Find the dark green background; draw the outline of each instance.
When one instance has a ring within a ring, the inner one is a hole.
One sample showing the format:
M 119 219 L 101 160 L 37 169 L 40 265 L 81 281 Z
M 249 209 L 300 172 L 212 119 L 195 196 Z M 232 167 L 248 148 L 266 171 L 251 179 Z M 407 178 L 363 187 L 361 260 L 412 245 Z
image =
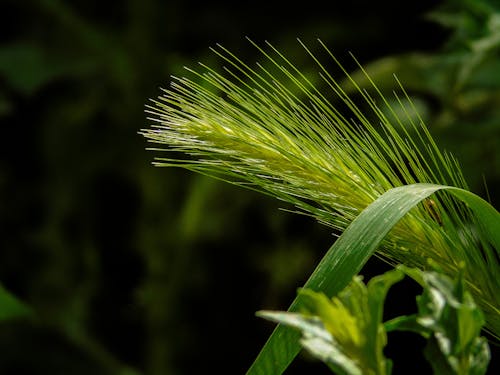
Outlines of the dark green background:
M 308 68 L 296 37 L 312 45 L 319 36 L 350 67 L 354 65 L 346 57 L 349 50 L 363 63 L 411 52 L 427 53 L 441 63 L 441 68 L 412 66 L 401 72 L 425 107 L 429 126 L 440 142 L 459 157 L 474 191 L 484 194 L 482 174 L 486 176 L 493 202 L 498 201 L 499 157 L 497 152 L 500 117 L 496 111 L 500 85 L 495 79 L 498 50 L 493 55 L 493 68 L 484 72 L 480 96 L 492 101 L 471 101 L 473 109 L 459 114 L 443 76 L 455 74 L 445 63 L 467 55 L 466 40 L 485 34 L 481 11 L 457 34 L 423 16 L 443 3 L 451 10 L 467 9 L 467 1 L 370 1 L 281 3 L 272 1 L 220 2 L 131 0 L 118 2 L 76 1 L 1 1 L 0 8 L 0 280 L 4 286 L 35 309 L 37 321 L 18 320 L 0 323 L 0 374 L 121 374 L 127 367 L 148 375 L 211 373 L 241 374 L 249 367 L 273 326 L 254 317 L 255 311 L 265 308 L 284 309 L 334 239 L 330 230 L 307 218 L 280 211 L 280 207 L 291 208 L 269 198 L 180 170 L 152 168 L 145 141 L 137 132 L 147 125 L 143 105 L 168 85 L 170 75 L 183 75 L 183 65 L 194 66 L 199 61 L 217 65 L 208 48 L 219 42 L 250 63 L 260 57 L 245 39 L 246 35 L 259 43 L 268 40 L 303 67 Z M 416 352 L 423 343 L 414 335 L 391 334 L 388 355 L 396 361 L 395 374 L 411 369 L 425 373 L 429 369 Z M 408 282 L 395 287 L 388 314 L 411 312 L 417 287 Z M 289 373 L 328 373 L 327 368 L 304 357 L 292 366 Z M 363 272 L 368 277 L 386 268 L 374 259 Z

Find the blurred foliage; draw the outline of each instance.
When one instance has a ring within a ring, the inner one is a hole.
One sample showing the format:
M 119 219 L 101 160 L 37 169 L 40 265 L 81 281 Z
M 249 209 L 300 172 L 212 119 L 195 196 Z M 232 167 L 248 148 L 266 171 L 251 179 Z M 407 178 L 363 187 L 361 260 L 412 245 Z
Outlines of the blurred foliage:
M 268 332 L 252 314 L 258 309 L 284 307 L 333 239 L 328 231 L 307 219 L 278 211 L 279 202 L 181 171 L 152 168 L 143 140 L 136 133 L 144 124 L 143 103 L 158 94 L 158 86 L 166 85 L 171 74 L 182 74 L 182 66 L 213 61 L 207 47 L 219 42 L 248 59 L 254 54 L 243 36 L 271 40 L 301 66 L 296 36 L 307 41 L 318 36 L 336 51 L 352 50 L 363 63 L 389 55 L 402 67 L 404 54 L 415 50 L 453 61 L 458 59 L 454 51 L 468 52 L 467 46 L 455 47 L 461 40 L 482 40 L 487 29 L 481 18 L 470 21 L 477 29 L 463 35 L 458 30 L 443 48 L 446 30 L 421 16 L 438 5 L 438 1 L 409 2 L 403 11 L 396 1 L 359 5 L 356 1 L 327 7 L 312 1 L 299 7 L 259 1 L 244 9 L 235 3 L 162 2 L 153 0 L 130 0 L 116 3 L 47 0 L 25 1 L 4 0 L 0 5 L 0 119 L 2 128 L 0 169 L 1 225 L 0 279 L 5 287 L 32 307 L 40 319 L 5 322 L 0 325 L 0 374 L 134 374 L 186 374 L 208 369 L 240 374 L 249 366 Z M 471 68 L 480 91 L 468 91 L 467 116 L 454 112 L 458 97 L 445 102 L 446 89 L 440 97 L 425 85 L 420 91 L 439 126 L 435 125 L 446 147 L 457 145 L 460 160 L 472 160 L 485 169 L 491 186 L 498 173 L 494 133 L 497 129 L 493 74 L 482 68 L 494 63 L 493 49 L 484 52 L 486 57 Z M 415 63 L 408 66 L 409 76 L 421 68 L 440 77 L 449 70 Z M 424 79 L 408 80 L 394 68 L 409 90 Z M 460 9 L 462 2 L 448 1 L 447 6 Z M 245 346 L 226 344 L 241 339 Z M 220 309 L 232 312 L 221 318 Z
M 29 317 L 31 317 L 33 313 L 31 309 L 19 300 L 6 290 L 0 284 L 0 321 Z

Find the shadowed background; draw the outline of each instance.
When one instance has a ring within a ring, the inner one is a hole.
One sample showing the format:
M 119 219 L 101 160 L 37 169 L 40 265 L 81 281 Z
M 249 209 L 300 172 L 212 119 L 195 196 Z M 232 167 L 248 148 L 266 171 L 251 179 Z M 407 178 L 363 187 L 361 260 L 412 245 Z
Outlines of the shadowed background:
M 355 66 L 346 54 L 351 51 L 364 64 L 372 64 L 373 78 L 389 91 L 395 83 L 389 75 L 396 72 L 415 99 L 438 143 L 454 153 L 462 163 L 472 190 L 485 196 L 483 173 L 493 202 L 498 202 L 500 101 L 498 49 L 483 51 L 474 84 L 465 85 L 455 94 L 453 62 L 467 58 L 474 49 L 463 41 L 487 38 L 491 30 L 481 17 L 487 18 L 483 10 L 462 14 L 461 35 L 425 16 L 433 9 L 460 9 L 462 1 L 352 1 L 326 7 L 320 2 L 310 1 L 300 4 L 255 1 L 250 3 L 134 0 L 118 2 L 76 1 L 3 1 L 0 5 L 0 219 L 0 283 L 36 310 L 38 319 L 0 322 L 0 374 L 144 374 L 245 373 L 272 329 L 272 325 L 253 316 L 258 309 L 284 309 L 334 239 L 330 229 L 304 217 L 278 210 L 285 205 L 265 196 L 176 169 L 152 168 L 153 153 L 145 150 L 146 142 L 137 132 L 148 124 L 143 108 L 148 99 L 160 94 L 159 87 L 167 87 L 171 75 L 183 75 L 183 65 L 195 67 L 198 61 L 219 66 L 209 48 L 219 42 L 249 63 L 260 58 L 245 36 L 259 43 L 267 39 L 305 71 L 314 68 L 296 41 L 297 36 L 316 50 L 319 36 L 350 69 Z M 417 336 L 394 333 L 386 354 L 395 360 L 395 374 L 411 369 L 430 370 L 414 351 L 423 345 Z M 387 314 L 411 313 L 418 288 L 408 282 L 394 287 Z M 304 355 L 288 373 L 329 373 L 325 367 Z M 374 258 L 363 271 L 367 278 L 388 268 Z M 429 56 L 428 60 L 411 59 L 411 53 Z

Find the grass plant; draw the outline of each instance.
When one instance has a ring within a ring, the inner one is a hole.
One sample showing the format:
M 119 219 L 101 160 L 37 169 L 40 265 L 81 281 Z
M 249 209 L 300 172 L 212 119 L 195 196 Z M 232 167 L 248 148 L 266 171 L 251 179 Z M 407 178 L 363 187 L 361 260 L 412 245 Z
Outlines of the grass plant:
M 328 60 L 323 61 L 300 41 L 304 50 L 317 65 L 318 75 L 305 75 L 278 50 L 268 43 L 263 47 L 252 43 L 264 59 L 253 68 L 221 45 L 213 49 L 225 65 L 222 72 L 203 64 L 199 70 L 188 69 L 192 77 L 173 78 L 170 88 L 146 107 L 152 126 L 140 132 L 148 141 L 160 145 L 151 149 L 162 152 L 155 160 L 154 165 L 181 167 L 271 195 L 292 205 L 295 211 L 310 215 L 340 234 L 372 203 L 379 208 L 376 225 L 386 227 L 379 232 L 363 237 L 359 230 L 348 240 L 347 257 L 348 271 L 339 274 L 337 261 L 321 261 L 330 269 L 324 278 L 344 278 L 348 282 L 375 250 L 377 255 L 394 265 L 401 263 L 424 270 L 434 268 L 452 277 L 462 270 L 465 283 L 486 316 L 486 330 L 500 338 L 499 253 L 500 214 L 484 201 L 470 193 L 457 161 L 449 154 L 439 149 L 402 86 L 396 79 L 394 97 L 399 108 L 395 108 L 358 64 L 372 88 L 361 88 L 325 45 L 318 42 Z M 251 373 L 280 373 L 294 354 L 282 356 L 283 363 L 271 372 L 255 369 Z M 351 257 L 358 247 L 369 249 L 362 257 Z M 347 95 L 340 81 L 355 88 L 355 93 Z M 319 279 L 312 282 L 313 289 L 325 290 Z M 340 80 L 330 69 L 335 65 L 343 76 Z M 326 294 L 336 293 L 345 286 L 340 284 Z M 401 193 L 396 200 L 394 190 Z

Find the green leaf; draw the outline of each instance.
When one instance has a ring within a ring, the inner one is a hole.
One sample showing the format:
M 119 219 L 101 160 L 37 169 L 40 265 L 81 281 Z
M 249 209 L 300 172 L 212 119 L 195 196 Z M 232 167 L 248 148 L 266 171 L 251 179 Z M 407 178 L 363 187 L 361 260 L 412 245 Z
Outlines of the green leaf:
M 431 335 L 424 353 L 431 364 L 436 374 L 450 375 L 469 374 L 481 375 L 485 373 L 490 359 L 489 347 L 485 338 L 479 336 L 485 321 L 482 313 L 475 303 L 470 293 L 466 290 L 462 273 L 454 281 L 445 275 L 434 272 L 422 272 L 415 269 L 409 270 L 405 267 L 399 267 L 405 272 L 418 281 L 424 288 L 423 294 L 417 298 L 419 313 L 416 321 L 420 326 L 425 337 Z
M 329 296 L 335 295 L 349 283 L 354 275 L 358 273 L 369 258 L 374 253 L 381 242 L 394 225 L 421 201 L 440 190 L 446 190 L 464 202 L 473 210 L 487 237 L 498 251 L 500 247 L 500 214 L 490 205 L 477 195 L 458 188 L 431 184 L 413 184 L 392 189 L 386 192 L 366 208 L 349 226 L 328 251 L 306 283 L 304 288 L 320 291 Z M 282 374 L 301 349 L 298 341 L 299 335 L 296 331 L 279 324 L 246 374 L 252 375 L 261 374 L 269 375 L 274 374 Z M 300 294 L 292 303 L 288 311 L 297 311 L 302 302 Z
M 297 329 L 301 331 L 302 335 L 300 342 L 311 354 L 324 362 L 337 373 L 350 375 L 365 374 L 389 374 L 391 365 L 382 353 L 387 341 L 386 333 L 382 324 L 383 308 L 385 299 L 388 289 L 405 275 L 400 270 L 394 270 L 373 278 L 366 287 L 360 277 L 355 277 L 349 285 L 335 297 L 330 299 L 322 293 L 318 293 L 307 289 L 301 290 L 300 294 L 307 313 L 302 316 L 294 313 L 276 313 L 262 312 L 257 315 Z
M 339 348 L 338 345 L 319 317 L 310 317 L 302 314 L 270 311 L 259 311 L 257 316 L 291 327 L 300 331 L 302 335 L 300 342 L 304 348 L 317 358 L 326 364 L 336 373 L 340 375 L 348 374 L 349 375 L 362 375 L 363 373 L 360 367 Z
M 0 322 L 3 321 L 15 318 L 27 317 L 32 316 L 33 313 L 31 309 L 22 302 L 20 301 L 0 285 Z

